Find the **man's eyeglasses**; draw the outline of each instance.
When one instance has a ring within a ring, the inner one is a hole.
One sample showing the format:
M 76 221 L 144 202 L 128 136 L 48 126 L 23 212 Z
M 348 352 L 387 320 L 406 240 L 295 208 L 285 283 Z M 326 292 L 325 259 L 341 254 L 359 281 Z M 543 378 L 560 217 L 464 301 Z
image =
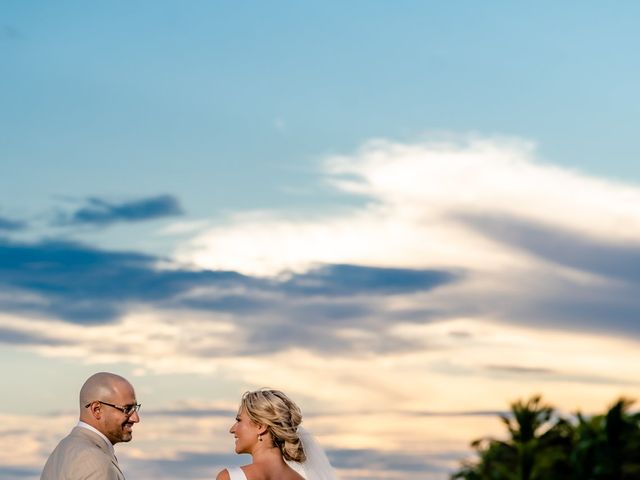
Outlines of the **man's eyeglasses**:
M 135 404 L 120 406 L 105 402 L 101 401 L 95 401 L 101 404 L 109 406 L 119 410 L 126 416 L 131 416 L 133 413 L 138 412 L 141 407 L 141 404 Z M 84 406 L 87 408 L 94 402 L 91 402 Z

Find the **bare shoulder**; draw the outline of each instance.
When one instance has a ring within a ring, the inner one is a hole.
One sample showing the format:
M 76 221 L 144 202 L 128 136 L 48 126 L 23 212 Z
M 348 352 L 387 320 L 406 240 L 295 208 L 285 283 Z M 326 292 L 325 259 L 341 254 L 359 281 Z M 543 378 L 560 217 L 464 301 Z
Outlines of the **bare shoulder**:
M 282 465 L 254 464 L 256 463 L 244 466 L 242 468 L 245 475 L 248 480 L 305 480 L 305 478 L 289 466 L 282 462 Z M 226 479 L 217 479 L 220 480 L 228 480 Z
M 216 480 L 230 480 L 230 477 L 229 473 L 227 469 L 224 469 L 218 473 L 216 477 Z

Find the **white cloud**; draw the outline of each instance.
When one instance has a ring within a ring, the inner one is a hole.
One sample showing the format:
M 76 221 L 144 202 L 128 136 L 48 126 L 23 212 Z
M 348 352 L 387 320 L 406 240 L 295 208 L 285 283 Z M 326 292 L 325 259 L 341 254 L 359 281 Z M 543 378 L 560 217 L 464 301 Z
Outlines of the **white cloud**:
M 271 275 L 288 270 L 301 271 L 318 262 L 417 267 L 452 266 L 483 270 L 498 270 L 506 266 L 529 265 L 530 259 L 502 245 L 498 245 L 464 226 L 460 221 L 460 215 L 506 215 L 568 229 L 592 237 L 626 242 L 640 240 L 640 214 L 635 206 L 640 203 L 640 188 L 608 181 L 535 161 L 533 144 L 521 140 L 498 138 L 468 138 L 461 140 L 403 144 L 380 140 L 371 141 L 355 154 L 328 158 L 324 164 L 328 182 L 341 191 L 368 197 L 370 201 L 366 206 L 346 213 L 302 219 L 275 212 L 248 212 L 236 215 L 224 224 L 219 224 L 181 245 L 176 254 L 179 260 L 207 268 L 234 270 L 250 274 Z

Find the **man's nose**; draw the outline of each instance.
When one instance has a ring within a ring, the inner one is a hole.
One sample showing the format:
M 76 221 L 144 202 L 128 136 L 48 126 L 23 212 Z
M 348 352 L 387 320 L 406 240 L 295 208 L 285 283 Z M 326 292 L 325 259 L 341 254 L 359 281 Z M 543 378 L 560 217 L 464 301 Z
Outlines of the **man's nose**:
M 133 423 L 137 423 L 141 420 L 140 419 L 139 415 L 137 411 L 136 410 L 129 418 L 129 420 Z

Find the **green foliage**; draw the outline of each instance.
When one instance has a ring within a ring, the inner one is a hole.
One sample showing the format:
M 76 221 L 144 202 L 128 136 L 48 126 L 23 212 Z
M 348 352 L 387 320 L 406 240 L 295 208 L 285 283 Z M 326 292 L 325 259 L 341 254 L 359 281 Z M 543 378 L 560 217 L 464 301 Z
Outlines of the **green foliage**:
M 478 439 L 471 444 L 477 454 L 477 461 L 463 463 L 460 469 L 451 476 L 451 480 L 640 480 L 640 412 L 633 414 L 629 411 L 633 402 L 623 398 L 617 401 L 605 414 L 586 418 L 580 412 L 576 416 L 577 420 L 563 418 L 555 412 L 554 408 L 543 403 L 540 396 L 535 396 L 526 401 L 518 400 L 510 405 L 510 415 L 501 416 L 509 435 L 506 441 L 489 438 Z

